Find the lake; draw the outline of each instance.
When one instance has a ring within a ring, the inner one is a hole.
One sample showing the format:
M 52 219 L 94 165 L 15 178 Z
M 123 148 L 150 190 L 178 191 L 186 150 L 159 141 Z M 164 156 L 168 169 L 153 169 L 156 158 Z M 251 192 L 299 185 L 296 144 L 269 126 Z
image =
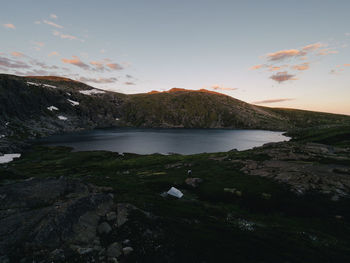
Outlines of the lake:
M 122 153 L 126 152 L 130 153 L 145 154 L 159 153 L 163 154 L 176 153 L 188 155 L 189 154 L 217 152 L 221 152 L 228 151 L 233 149 L 242 150 L 250 149 L 271 142 L 276 142 L 289 140 L 289 137 L 284 136 L 282 132 L 259 130 L 246 130 L 206 129 L 145 129 L 123 128 L 115 128 L 111 129 L 103 129 L 59 135 L 55 135 L 47 138 L 41 139 L 40 142 L 46 145 L 65 146 L 73 147 L 75 151 L 105 150 Z

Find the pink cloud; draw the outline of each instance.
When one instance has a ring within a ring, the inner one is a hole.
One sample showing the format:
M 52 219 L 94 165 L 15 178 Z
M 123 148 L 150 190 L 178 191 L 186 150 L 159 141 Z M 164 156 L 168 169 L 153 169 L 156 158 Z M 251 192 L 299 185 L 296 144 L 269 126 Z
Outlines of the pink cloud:
M 23 53 L 14 51 L 10 53 L 12 54 L 11 55 L 15 57 L 22 57 L 25 55 Z
M 113 70 L 122 70 L 123 68 L 123 67 L 116 63 L 110 63 L 106 64 L 106 66 Z
M 59 56 L 59 53 L 55 51 L 52 52 L 48 54 L 49 57 L 54 56 Z
M 72 56 L 73 59 L 69 59 L 63 58 L 60 60 L 64 63 L 74 65 L 76 66 L 87 70 L 88 69 L 90 69 L 89 65 L 88 65 L 83 62 L 76 56 Z
M 10 23 L 6 23 L 8 24 L 3 24 L 4 27 L 8 29 L 16 29 L 15 25 L 14 25 Z
M 44 23 L 51 26 L 62 29 L 64 27 L 60 25 L 53 22 L 47 20 L 43 20 Z
M 302 50 L 309 52 L 310 51 L 314 51 L 320 48 L 326 46 L 320 43 L 313 43 L 315 44 L 311 44 L 303 47 Z
M 309 69 L 309 63 L 307 62 L 302 64 L 292 66 L 293 69 L 296 70 L 303 71 Z
M 64 34 L 60 32 L 55 30 L 54 32 L 53 30 L 53 35 L 56 36 L 57 36 L 63 39 L 76 40 L 77 40 L 79 39 L 75 36 L 67 34 Z
M 82 82 L 88 82 L 101 84 L 101 83 L 103 84 L 114 83 L 118 81 L 117 78 L 112 77 L 110 78 L 92 78 L 80 77 L 78 80 Z
M 253 66 L 249 69 L 251 70 L 255 70 L 265 67 L 265 65 L 264 64 L 261 64 Z
M 233 88 L 218 86 L 220 85 L 213 85 L 211 88 L 211 89 L 225 91 L 230 91 L 237 90 L 237 88 Z
M 300 56 L 302 56 L 306 55 L 306 52 L 304 51 L 300 51 L 296 49 L 292 49 L 288 50 L 283 50 L 272 53 L 267 54 L 266 57 L 271 61 L 278 61 L 283 60 L 289 58 Z
M 272 79 L 278 82 L 279 83 L 280 83 L 290 80 L 296 80 L 295 75 L 290 74 L 289 75 L 287 71 L 283 71 L 285 72 L 278 72 L 270 77 Z

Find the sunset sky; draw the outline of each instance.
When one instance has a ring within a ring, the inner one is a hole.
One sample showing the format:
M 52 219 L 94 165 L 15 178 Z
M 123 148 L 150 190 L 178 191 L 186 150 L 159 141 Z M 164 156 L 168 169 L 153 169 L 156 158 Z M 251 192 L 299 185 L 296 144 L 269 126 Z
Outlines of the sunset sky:
M 286 107 L 350 114 L 350 0 L 338 0 L 262 1 L 184 0 L 74 1 L 25 1 L 12 0 L 2 2 L 0 13 L 0 72 L 21 75 L 53 75 L 64 76 L 81 81 L 96 87 L 126 93 L 137 93 L 155 90 L 167 90 L 175 87 L 189 89 L 207 89 L 224 93 L 247 102 L 274 107 Z

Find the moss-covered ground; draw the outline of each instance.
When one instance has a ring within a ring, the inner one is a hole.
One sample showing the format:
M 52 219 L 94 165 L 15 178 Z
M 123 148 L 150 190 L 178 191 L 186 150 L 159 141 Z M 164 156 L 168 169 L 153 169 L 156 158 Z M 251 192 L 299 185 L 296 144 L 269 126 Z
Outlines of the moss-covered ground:
M 10 181 L 33 177 L 58 177 L 62 176 L 79 178 L 100 186 L 114 187 L 116 201 L 130 203 L 155 216 L 152 220 L 139 213 L 134 214 L 127 232 L 120 231 L 119 236 L 134 240 L 135 253 L 129 259 L 136 262 L 165 262 L 176 258 L 178 262 L 350 262 L 350 202 L 346 198 L 335 202 L 324 196 L 314 193 L 298 196 L 291 192 L 288 187 L 265 178 L 245 175 L 240 170 L 240 163 L 231 161 L 237 159 L 263 159 L 269 157 L 255 154 L 254 150 L 237 152 L 192 155 L 188 156 L 176 155 L 146 155 L 124 154 L 103 151 L 73 152 L 70 148 L 35 146 L 23 154 L 22 158 L 9 164 L 0 166 L 0 183 L 4 184 Z M 203 182 L 195 189 L 185 184 L 188 169 L 192 169 L 192 177 L 203 178 Z M 160 196 L 172 186 L 176 187 L 184 193 L 184 197 L 180 199 Z M 144 234 L 146 228 L 160 233 L 156 241 L 148 241 Z M 223 190 L 226 188 L 235 189 L 234 193 Z

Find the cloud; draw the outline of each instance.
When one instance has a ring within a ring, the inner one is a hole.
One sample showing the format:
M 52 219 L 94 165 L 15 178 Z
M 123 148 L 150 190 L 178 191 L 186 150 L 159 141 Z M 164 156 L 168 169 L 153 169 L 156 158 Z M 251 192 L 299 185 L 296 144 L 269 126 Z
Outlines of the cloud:
M 134 77 L 128 74 L 126 74 L 125 77 L 131 79 Z
M 314 51 L 320 48 L 325 46 L 324 44 L 318 43 L 313 43 L 315 44 L 311 44 L 303 47 L 302 50 L 307 51 L 305 52 Z
M 350 33 L 346 32 L 348 33 L 345 33 L 345 36 L 350 36 Z
M 11 55 L 15 57 L 24 57 L 24 54 L 20 52 L 13 51 L 12 53 L 11 51 Z
M 127 82 L 129 81 L 123 83 L 126 85 L 135 85 L 135 83 L 133 82 Z
M 49 57 L 54 56 L 59 56 L 59 53 L 55 51 L 52 52 L 48 54 Z
M 350 64 L 344 64 L 345 67 L 349 67 L 350 65 Z
M 118 81 L 118 79 L 114 77 L 106 78 L 92 78 L 80 77 L 78 80 L 82 82 L 87 82 L 101 84 L 101 83 L 103 84 L 114 83 Z
M 10 23 L 6 23 L 8 24 L 3 24 L 3 28 L 4 27 L 8 29 L 16 29 L 15 25 L 14 25 Z
M 237 90 L 237 88 L 232 88 L 224 87 L 217 85 L 213 85 L 211 88 L 211 89 L 225 91 L 230 91 Z
M 278 82 L 279 83 L 280 83 L 290 80 L 296 80 L 295 75 L 290 74 L 289 75 L 287 71 L 283 71 L 285 72 L 278 72 L 270 77 L 272 79 Z
M 7 68 L 19 68 L 23 69 L 30 68 L 30 66 L 24 62 L 16 60 L 5 58 L 7 57 L 1 57 L 0 55 L 0 67 Z
M 308 62 L 301 64 L 292 66 L 292 69 L 302 71 L 309 69 L 309 63 Z
M 250 68 L 250 70 L 255 70 L 265 67 L 265 65 L 263 64 L 258 64 L 260 65 L 255 65 Z
M 254 104 L 266 104 L 275 103 L 288 101 L 295 100 L 292 98 L 281 98 L 279 99 L 272 99 L 264 100 L 260 101 L 252 102 Z
M 64 27 L 53 22 L 47 20 L 43 20 L 44 23 L 51 26 L 62 29 Z
M 107 58 L 102 61 L 90 61 L 90 64 L 94 66 L 95 67 L 94 69 L 95 71 L 99 71 L 104 72 L 102 71 L 118 70 L 122 70 L 123 68 L 123 67 L 116 63 L 112 63 L 110 59 Z
M 90 69 L 90 66 L 81 61 L 77 56 L 73 56 L 72 55 L 73 59 L 69 59 L 63 58 L 61 60 L 62 62 L 67 64 L 71 64 L 84 69 L 86 70 Z
M 57 19 L 58 18 L 56 14 L 50 14 L 50 17 L 54 19 Z
M 75 36 L 61 33 L 61 32 L 54 30 L 53 33 L 54 36 L 57 36 L 63 39 L 76 40 L 81 40 L 79 39 Z
M 46 46 L 45 45 L 45 43 L 43 42 L 34 42 L 34 44 L 40 47 Z
M 269 71 L 277 71 L 283 69 L 281 68 L 285 66 L 283 66 L 269 66 Z
M 335 54 L 340 53 L 336 50 L 332 50 L 329 48 L 325 48 L 327 49 L 321 49 L 318 53 L 318 55 L 324 55 Z
M 306 53 L 305 51 L 301 51 L 296 49 L 292 49 L 288 50 L 283 50 L 272 53 L 267 54 L 266 56 L 269 61 L 276 61 L 285 60 L 285 59 L 299 56 L 303 56 L 307 54 Z
M 110 63 L 106 64 L 106 66 L 113 70 L 122 70 L 123 68 L 123 67 L 116 63 Z

